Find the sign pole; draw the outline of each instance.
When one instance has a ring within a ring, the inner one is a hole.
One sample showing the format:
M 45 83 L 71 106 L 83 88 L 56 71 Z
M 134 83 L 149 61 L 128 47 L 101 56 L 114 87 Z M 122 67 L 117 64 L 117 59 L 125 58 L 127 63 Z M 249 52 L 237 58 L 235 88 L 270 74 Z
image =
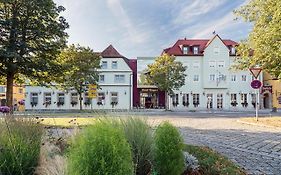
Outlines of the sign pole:
M 258 121 L 258 109 L 259 101 L 258 103 L 259 95 L 258 91 L 259 90 L 255 89 L 256 93 L 256 106 L 255 104 L 256 108 L 256 121 Z

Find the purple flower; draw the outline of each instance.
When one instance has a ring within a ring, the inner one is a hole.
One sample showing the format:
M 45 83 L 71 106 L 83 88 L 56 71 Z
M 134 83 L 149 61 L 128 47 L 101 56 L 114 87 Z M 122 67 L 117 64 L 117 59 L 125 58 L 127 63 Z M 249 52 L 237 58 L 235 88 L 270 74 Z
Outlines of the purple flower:
M 20 105 L 24 105 L 25 104 L 25 100 L 21 99 L 23 100 L 21 100 L 17 103 Z
M 9 113 L 10 111 L 10 107 L 6 106 L 0 106 L 0 112 L 5 113 Z

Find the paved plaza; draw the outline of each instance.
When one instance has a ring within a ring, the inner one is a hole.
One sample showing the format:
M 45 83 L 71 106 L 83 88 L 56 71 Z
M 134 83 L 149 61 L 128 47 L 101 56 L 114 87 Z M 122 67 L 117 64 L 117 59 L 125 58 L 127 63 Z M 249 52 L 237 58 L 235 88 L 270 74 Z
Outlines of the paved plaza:
M 213 113 L 209 114 L 205 113 L 182 113 L 171 113 L 167 114 L 162 117 L 155 115 L 148 120 L 153 124 L 157 124 L 164 120 L 168 120 L 179 127 L 186 143 L 190 144 L 207 146 L 226 156 L 241 167 L 245 169 L 248 174 L 272 174 L 277 175 L 281 174 L 281 129 L 275 128 L 268 128 L 243 124 L 236 121 L 243 115 L 248 116 L 252 115 L 251 113 L 245 114 L 237 113 L 229 113 L 225 114 L 221 113 Z

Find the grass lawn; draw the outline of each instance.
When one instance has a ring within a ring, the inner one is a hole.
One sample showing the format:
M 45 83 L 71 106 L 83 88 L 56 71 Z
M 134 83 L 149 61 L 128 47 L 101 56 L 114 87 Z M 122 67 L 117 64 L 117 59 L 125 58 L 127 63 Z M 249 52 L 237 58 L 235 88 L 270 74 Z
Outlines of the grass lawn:
M 214 151 L 206 147 L 202 147 L 190 145 L 185 145 L 185 150 L 194 156 L 197 157 L 200 167 L 199 173 L 208 175 L 210 174 L 215 175 L 227 174 L 230 175 L 245 175 L 246 173 L 232 162 L 225 157 Z
M 266 126 L 281 127 L 281 118 L 280 116 L 278 117 L 259 117 L 257 122 L 255 117 L 247 118 L 243 118 L 239 119 L 240 121 L 250 123 Z

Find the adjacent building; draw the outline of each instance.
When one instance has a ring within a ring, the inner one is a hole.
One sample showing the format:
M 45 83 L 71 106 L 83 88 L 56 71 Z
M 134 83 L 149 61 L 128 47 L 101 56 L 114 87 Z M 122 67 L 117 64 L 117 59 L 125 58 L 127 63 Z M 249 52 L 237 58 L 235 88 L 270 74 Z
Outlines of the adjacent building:
M 15 109 L 13 110 L 22 110 L 25 108 L 23 107 L 25 96 L 25 87 L 20 85 L 14 84 L 13 87 L 13 104 Z M 0 106 L 5 106 L 6 104 L 6 85 L 0 85 Z
M 132 71 L 129 60 L 118 52 L 111 44 L 103 51 L 99 53 L 101 57 L 101 68 L 97 71 L 99 71 L 99 88 L 97 91 L 97 97 L 93 99 L 89 98 L 87 93 L 83 93 L 83 109 L 131 109 L 133 100 L 132 91 L 132 75 L 133 77 Z M 26 101 L 25 105 L 27 110 L 59 110 L 80 109 L 78 93 L 73 90 L 66 91 L 57 89 L 54 87 L 46 88 L 48 87 L 30 86 L 26 86 Z
M 218 110 L 246 110 L 255 108 L 257 97 L 257 92 L 251 88 L 250 84 L 253 79 L 253 77 L 248 70 L 243 71 L 239 70 L 239 71 L 232 69 L 232 65 L 237 58 L 235 47 L 239 44 L 234 41 L 221 39 L 217 34 L 213 38 L 204 40 L 198 39 L 186 39 L 186 38 L 178 40 L 174 45 L 164 50 L 163 53 L 175 56 L 177 61 L 181 62 L 187 67 L 185 85 L 178 90 L 174 90 L 174 95 L 169 98 L 171 109 L 177 110 L 213 109 Z M 152 86 L 147 89 L 148 95 L 142 92 L 145 87 L 138 86 L 140 89 L 140 103 L 142 103 L 144 97 L 151 95 L 151 100 L 155 96 L 157 96 L 157 90 Z M 138 57 L 138 72 L 144 70 L 144 61 L 148 64 L 152 62 L 154 58 L 148 58 Z M 260 75 L 258 79 L 262 80 L 262 75 Z M 141 76 L 139 76 L 139 80 L 141 80 Z

